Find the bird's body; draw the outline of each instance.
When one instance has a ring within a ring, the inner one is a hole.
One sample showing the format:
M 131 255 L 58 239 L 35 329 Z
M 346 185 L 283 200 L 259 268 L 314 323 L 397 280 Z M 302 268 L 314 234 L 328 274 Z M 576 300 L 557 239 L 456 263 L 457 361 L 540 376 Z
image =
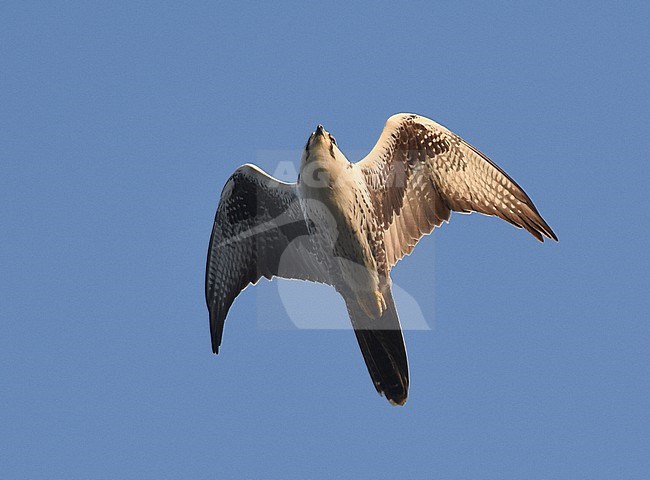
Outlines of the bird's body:
M 311 242 L 331 281 L 336 290 L 354 295 L 368 313 L 378 318 L 386 307 L 381 303 L 380 287 L 385 281 L 387 272 L 383 272 L 383 283 L 376 259 L 382 244 L 378 236 L 381 231 L 371 229 L 368 220 L 373 218 L 372 204 L 361 171 L 348 161 L 336 147 L 332 148 L 325 132 L 314 136 L 301 162 L 301 172 L 297 187 L 303 213 L 310 230 Z
M 486 156 L 451 132 L 431 120 L 413 114 L 398 114 L 389 119 L 380 139 L 369 155 L 353 165 L 339 149 L 334 138 L 319 125 L 309 139 L 302 157 L 299 179 L 294 185 L 280 182 L 250 164 L 239 168 L 231 177 L 224 188 L 217 212 L 209 248 L 206 275 L 206 297 L 210 314 L 213 351 L 218 352 L 226 313 L 240 291 L 263 276 L 269 278 L 274 276 L 315 281 L 333 286 L 343 296 L 365 361 L 376 388 L 395 404 L 406 402 L 409 381 L 408 364 L 399 320 L 391 292 L 390 270 L 400 258 L 410 253 L 420 238 L 450 218 L 451 211 L 468 212 L 473 211 L 498 216 L 520 228 L 525 228 L 542 242 L 544 236 L 558 240 L 522 189 Z

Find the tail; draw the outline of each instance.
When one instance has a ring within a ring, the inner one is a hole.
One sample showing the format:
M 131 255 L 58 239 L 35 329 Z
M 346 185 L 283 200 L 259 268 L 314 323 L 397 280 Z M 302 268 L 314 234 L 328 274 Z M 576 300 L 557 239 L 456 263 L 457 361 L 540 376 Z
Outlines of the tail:
M 383 292 L 386 308 L 381 318 L 372 318 L 367 315 L 354 297 L 346 295 L 345 300 L 355 333 L 367 367 L 376 389 L 379 393 L 384 395 L 393 405 L 403 405 L 407 400 L 409 381 L 408 361 L 400 324 L 390 288 L 388 285 Z

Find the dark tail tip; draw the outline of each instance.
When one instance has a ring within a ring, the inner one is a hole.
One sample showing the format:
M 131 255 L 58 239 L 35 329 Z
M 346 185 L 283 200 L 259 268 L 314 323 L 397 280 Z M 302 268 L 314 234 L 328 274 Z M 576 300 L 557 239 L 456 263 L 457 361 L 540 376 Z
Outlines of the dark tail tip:
M 406 388 L 400 387 L 389 390 L 382 391 L 389 402 L 394 406 L 402 406 L 406 403 L 408 396 L 408 392 Z

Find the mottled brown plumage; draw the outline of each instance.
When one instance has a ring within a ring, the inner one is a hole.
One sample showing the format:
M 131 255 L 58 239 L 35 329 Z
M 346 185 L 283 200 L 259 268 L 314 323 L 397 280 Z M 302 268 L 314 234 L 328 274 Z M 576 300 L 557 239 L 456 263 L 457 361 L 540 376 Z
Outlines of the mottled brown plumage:
M 369 155 L 358 163 L 367 179 L 379 221 L 387 235 L 385 240 L 388 262 L 391 267 L 405 255 L 410 253 L 421 237 L 449 219 L 452 211 L 465 213 L 474 212 L 497 216 L 520 228 L 524 228 L 543 243 L 544 236 L 557 240 L 556 236 L 540 215 L 530 199 L 518 184 L 481 152 L 444 127 L 427 118 L 410 114 L 398 114 L 389 119 L 378 142 Z

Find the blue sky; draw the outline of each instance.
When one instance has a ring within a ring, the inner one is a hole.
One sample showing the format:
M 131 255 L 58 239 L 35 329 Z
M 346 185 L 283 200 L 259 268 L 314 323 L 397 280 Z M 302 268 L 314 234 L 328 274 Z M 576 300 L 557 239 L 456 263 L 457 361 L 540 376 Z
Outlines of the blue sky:
M 270 4 L 158 3 L 5 2 L 0 8 L 0 383 L 0 469 L 4 478 L 387 478 L 647 478 L 650 473 L 650 370 L 648 310 L 648 141 L 649 8 L 633 2 L 617 5 L 574 2 L 460 4 L 322 3 Z M 275 282 L 246 290 L 230 311 L 221 355 L 212 356 L 203 290 L 205 255 L 220 188 L 237 165 L 252 161 L 273 172 L 280 156 L 297 163 L 300 150 L 316 123 L 323 123 L 355 161 L 373 146 L 387 117 L 399 111 L 414 111 L 443 123 L 489 155 L 524 187 L 561 241 L 544 244 L 494 218 L 456 215 L 395 269 L 394 280 L 417 303 L 433 329 L 405 332 L 413 381 L 407 406 L 395 409 L 375 394 L 351 331 L 292 329 Z

